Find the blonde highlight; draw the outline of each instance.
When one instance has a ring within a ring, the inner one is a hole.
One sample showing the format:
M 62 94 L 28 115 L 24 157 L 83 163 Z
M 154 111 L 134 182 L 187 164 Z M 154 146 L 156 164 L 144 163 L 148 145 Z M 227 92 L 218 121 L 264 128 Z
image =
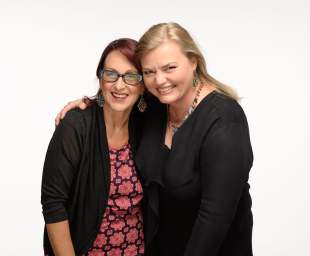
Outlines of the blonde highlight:
M 204 57 L 197 45 L 187 30 L 177 23 L 171 22 L 169 23 L 161 23 L 154 25 L 146 31 L 140 39 L 136 48 L 136 58 L 140 61 L 143 56 L 163 43 L 168 40 L 173 40 L 179 44 L 184 54 L 190 59 L 194 58 L 197 60 L 197 64 L 196 73 L 199 80 L 203 83 L 211 84 L 218 92 L 239 101 L 238 93 L 231 87 L 220 82 L 211 76 L 207 71 L 205 58 Z

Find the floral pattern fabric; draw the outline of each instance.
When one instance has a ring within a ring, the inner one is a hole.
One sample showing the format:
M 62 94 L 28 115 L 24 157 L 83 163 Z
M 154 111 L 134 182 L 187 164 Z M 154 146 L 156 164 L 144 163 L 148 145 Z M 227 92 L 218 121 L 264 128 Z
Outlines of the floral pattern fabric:
M 144 244 L 143 223 L 141 207 L 141 201 L 143 197 L 143 192 L 142 187 L 137 175 L 129 143 L 120 149 L 109 149 L 111 172 L 111 178 L 108 202 L 99 231 L 95 240 L 87 255 L 90 256 L 119 256 L 123 255 L 130 256 L 144 255 Z

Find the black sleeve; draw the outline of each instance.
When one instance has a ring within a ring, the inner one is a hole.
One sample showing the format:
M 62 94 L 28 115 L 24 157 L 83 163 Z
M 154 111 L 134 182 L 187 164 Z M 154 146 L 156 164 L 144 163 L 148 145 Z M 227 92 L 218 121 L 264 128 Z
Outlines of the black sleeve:
M 188 243 L 186 249 L 185 255 L 197 256 L 202 255 L 215 256 L 227 232 L 234 217 L 241 194 L 247 182 L 249 172 L 252 162 L 252 154 L 247 125 L 243 125 L 239 123 L 229 123 L 227 124 L 217 124 L 212 128 L 212 132 L 205 139 L 200 154 L 200 164 L 202 195 L 199 211 Z
M 68 202 L 71 186 L 75 175 L 79 165 L 79 161 L 81 154 L 80 140 L 78 131 L 67 119 L 63 119 L 56 129 L 50 142 L 48 148 L 45 160 L 43 171 L 41 191 L 41 201 L 45 223 L 50 223 L 59 222 L 67 219 L 66 203 Z

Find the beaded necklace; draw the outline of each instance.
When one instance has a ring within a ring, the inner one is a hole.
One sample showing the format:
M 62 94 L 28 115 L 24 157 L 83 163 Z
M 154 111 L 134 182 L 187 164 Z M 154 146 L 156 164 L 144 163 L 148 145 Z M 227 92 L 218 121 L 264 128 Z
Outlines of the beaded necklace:
M 197 105 L 201 90 L 202 90 L 203 84 L 200 84 L 198 89 L 197 89 L 195 97 L 190 107 L 188 108 L 187 113 L 181 122 L 177 123 L 172 121 L 171 120 L 169 109 L 169 105 L 167 105 L 167 123 L 168 127 L 172 130 L 172 134 L 174 135 L 176 131 L 180 128 L 185 121 L 195 109 Z

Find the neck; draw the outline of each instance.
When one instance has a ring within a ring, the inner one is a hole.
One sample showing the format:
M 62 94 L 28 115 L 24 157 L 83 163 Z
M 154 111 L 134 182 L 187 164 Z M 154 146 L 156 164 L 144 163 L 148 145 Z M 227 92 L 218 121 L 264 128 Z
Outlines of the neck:
M 128 141 L 128 125 L 130 113 L 130 109 L 129 111 L 114 111 L 107 107 L 104 107 L 103 110 L 106 129 L 108 141 L 109 146 L 114 147 L 119 147 L 123 145 Z
M 188 109 L 192 106 L 193 100 L 194 100 L 196 96 L 196 92 L 198 88 L 197 87 L 195 88 L 190 88 L 188 92 L 179 100 L 173 103 L 169 104 L 169 113 L 171 120 L 172 121 L 177 123 L 182 122 L 184 118 L 188 113 Z

